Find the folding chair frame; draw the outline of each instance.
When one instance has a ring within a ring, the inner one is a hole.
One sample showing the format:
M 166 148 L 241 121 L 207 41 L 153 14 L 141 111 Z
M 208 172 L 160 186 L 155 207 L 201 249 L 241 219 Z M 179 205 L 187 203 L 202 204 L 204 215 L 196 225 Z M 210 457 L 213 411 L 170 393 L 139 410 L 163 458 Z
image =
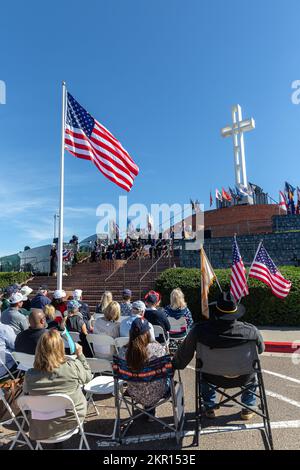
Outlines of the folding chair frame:
M 182 437 L 185 417 L 184 410 L 184 398 L 182 393 L 182 404 L 183 409 L 181 418 L 179 420 L 176 405 L 176 390 L 173 375 L 170 379 L 170 396 L 161 399 L 152 406 L 146 409 L 145 409 L 131 397 L 125 393 L 124 384 L 122 381 L 114 371 L 115 389 L 115 404 L 117 412 L 117 422 L 116 439 L 122 444 L 124 438 L 132 423 L 141 416 L 145 415 L 152 418 L 152 419 L 160 424 L 165 428 L 167 428 L 175 434 L 177 445 Z M 171 401 L 174 420 L 174 424 L 169 424 L 157 417 L 152 415 L 150 412 L 156 408 Z M 121 406 L 123 402 L 128 412 L 129 417 L 121 420 Z M 178 370 L 178 386 L 182 387 L 181 377 Z M 134 415 L 134 411 L 138 411 L 138 413 Z
M 274 450 L 273 440 L 268 407 L 264 383 L 259 357 L 254 361 L 253 368 L 255 372 L 255 380 L 252 381 L 240 387 L 235 386 L 231 388 L 240 388 L 240 390 L 232 395 L 231 395 L 225 391 L 228 390 L 214 384 L 204 379 L 201 371 L 202 363 L 200 358 L 196 358 L 195 381 L 195 428 L 194 445 L 199 446 L 199 437 L 201 433 L 202 426 L 202 422 L 204 415 L 205 408 L 201 390 L 201 386 L 203 381 L 209 384 L 209 386 L 221 395 L 221 400 L 212 407 L 209 408 L 212 410 L 217 409 L 229 402 L 233 402 L 263 418 L 263 428 L 268 450 Z M 252 408 L 244 404 L 238 399 L 245 390 L 249 390 L 254 385 L 256 385 L 258 389 L 258 393 L 251 390 L 251 393 L 257 397 L 260 401 L 260 412 L 258 409 Z

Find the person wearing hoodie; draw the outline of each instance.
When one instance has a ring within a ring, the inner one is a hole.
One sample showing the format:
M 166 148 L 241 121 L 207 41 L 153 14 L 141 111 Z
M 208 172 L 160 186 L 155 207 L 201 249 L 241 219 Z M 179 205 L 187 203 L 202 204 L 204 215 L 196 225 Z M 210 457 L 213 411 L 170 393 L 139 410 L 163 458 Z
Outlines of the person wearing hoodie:
M 170 304 L 165 309 L 167 317 L 171 317 L 177 320 L 180 318 L 184 317 L 187 325 L 187 329 L 190 330 L 193 324 L 193 320 L 192 315 L 185 301 L 184 294 L 180 288 L 176 288 L 171 292 L 170 299 Z

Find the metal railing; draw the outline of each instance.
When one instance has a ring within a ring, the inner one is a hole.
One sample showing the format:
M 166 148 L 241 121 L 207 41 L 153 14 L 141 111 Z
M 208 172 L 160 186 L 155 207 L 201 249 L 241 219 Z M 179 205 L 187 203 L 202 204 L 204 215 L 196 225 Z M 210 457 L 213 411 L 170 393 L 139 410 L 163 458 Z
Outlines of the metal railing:
M 124 278 L 125 278 L 125 269 L 128 262 L 129 261 L 136 258 L 135 257 L 137 254 L 139 257 L 140 248 L 132 253 L 128 259 L 124 260 L 126 262 L 122 265 L 118 265 L 109 276 L 105 279 L 105 283 L 110 279 L 121 269 L 123 269 L 124 271 Z M 123 261 L 121 260 L 116 260 L 119 261 Z M 124 281 L 125 284 L 125 279 Z M 139 259 L 140 261 L 140 258 Z
M 157 268 L 159 263 L 162 259 L 167 257 L 169 260 L 169 269 L 171 266 L 171 250 L 169 246 L 168 249 L 161 254 L 161 255 L 150 267 L 143 275 L 139 280 L 139 295 L 141 299 L 141 284 L 145 277 L 155 268 L 155 273 L 157 277 Z

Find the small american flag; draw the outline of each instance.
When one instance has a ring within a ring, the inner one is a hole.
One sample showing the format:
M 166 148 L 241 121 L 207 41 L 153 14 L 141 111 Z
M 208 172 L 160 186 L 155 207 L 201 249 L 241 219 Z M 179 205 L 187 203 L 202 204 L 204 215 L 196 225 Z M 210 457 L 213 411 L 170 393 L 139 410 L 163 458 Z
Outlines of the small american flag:
M 233 256 L 233 260 L 231 270 L 230 292 L 237 303 L 242 297 L 243 297 L 249 294 L 246 276 L 246 272 L 240 253 L 237 242 L 235 237 L 233 244 L 233 248 L 232 252 Z
M 70 93 L 67 93 L 67 106 L 65 132 L 65 148 L 76 157 L 92 161 L 100 171 L 110 180 L 127 191 L 130 191 L 135 177 L 137 176 L 139 169 L 128 153 L 117 139 L 102 125 L 91 116 L 73 97 Z
M 71 257 L 72 253 L 73 255 L 72 250 L 66 249 L 65 249 L 63 251 L 63 261 L 69 261 Z
M 280 298 L 285 298 L 289 293 L 291 286 L 291 282 L 285 279 L 279 271 L 267 252 L 262 243 L 254 260 L 250 269 L 249 276 L 250 277 L 257 279 L 263 282 L 270 287 L 274 295 Z

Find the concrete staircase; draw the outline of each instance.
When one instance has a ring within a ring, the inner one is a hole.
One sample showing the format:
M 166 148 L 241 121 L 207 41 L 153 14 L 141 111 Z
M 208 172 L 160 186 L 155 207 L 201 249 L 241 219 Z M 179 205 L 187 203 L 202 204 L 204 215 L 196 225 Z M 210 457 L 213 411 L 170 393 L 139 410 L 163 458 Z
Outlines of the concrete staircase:
M 63 289 L 68 293 L 77 288 L 83 290 L 83 300 L 87 302 L 93 312 L 105 289 L 112 292 L 114 300 L 120 301 L 122 297 L 122 291 L 125 287 L 131 289 L 133 293 L 133 300 L 137 300 L 144 297 L 146 292 L 154 288 L 156 278 L 166 269 L 170 267 L 179 266 L 179 259 L 172 257 L 166 257 L 158 260 L 142 259 L 123 260 L 107 261 L 101 261 L 96 263 L 84 262 L 74 266 L 68 276 L 63 276 Z M 46 284 L 51 292 L 56 289 L 56 278 L 47 276 L 36 276 L 27 284 L 36 291 L 40 285 Z M 145 275 L 141 282 L 140 280 Z

